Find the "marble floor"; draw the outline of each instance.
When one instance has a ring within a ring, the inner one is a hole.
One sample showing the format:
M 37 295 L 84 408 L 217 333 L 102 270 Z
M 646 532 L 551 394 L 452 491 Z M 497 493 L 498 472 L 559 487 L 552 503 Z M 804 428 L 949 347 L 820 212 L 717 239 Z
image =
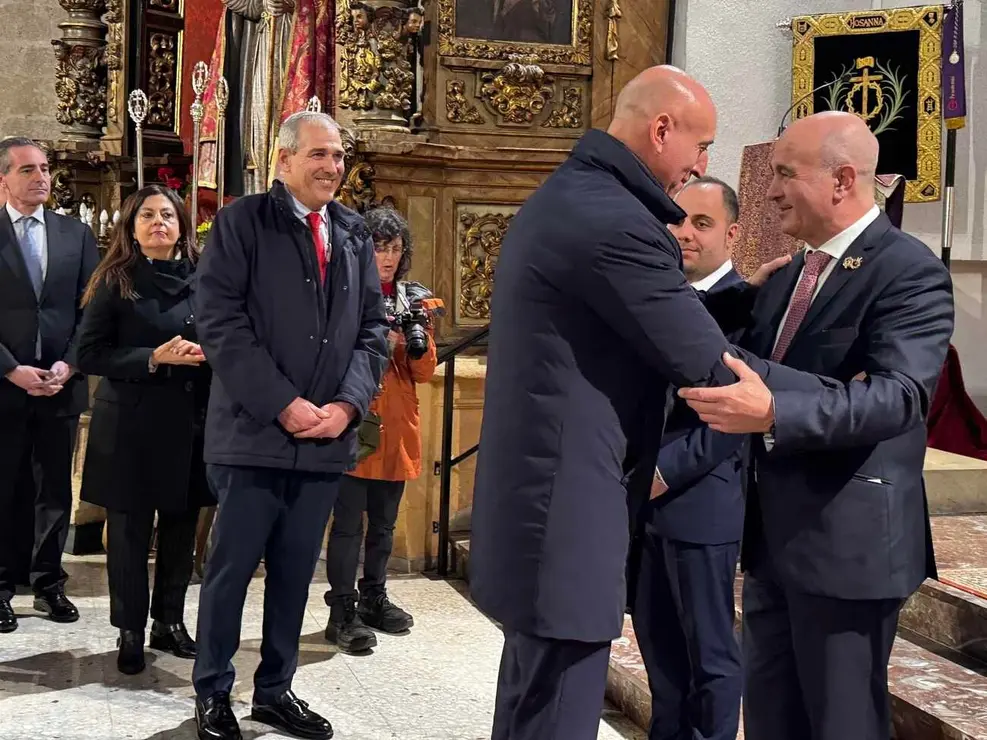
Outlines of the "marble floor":
M 392 579 L 389 589 L 392 599 L 415 615 L 416 627 L 406 636 L 380 635 L 377 651 L 364 657 L 341 654 L 322 639 L 327 612 L 323 602 L 324 564 L 310 594 L 294 688 L 297 694 L 330 719 L 339 740 L 478 740 L 489 737 L 502 637 L 497 627 L 479 613 L 464 594 L 462 584 L 412 576 Z M 67 591 L 82 612 L 79 623 L 55 625 L 33 612 L 31 595 L 16 596 L 13 605 L 21 620 L 17 632 L 0 636 L 0 740 L 195 740 L 190 662 L 149 651 L 147 670 L 137 677 L 124 676 L 115 670 L 115 631 L 111 626 L 103 556 L 71 557 L 65 565 L 71 576 Z M 239 654 L 234 662 L 239 676 L 234 690 L 235 710 L 240 718 L 249 715 L 252 673 L 259 661 L 263 591 L 263 580 L 255 577 L 248 594 Z M 608 708 L 600 724 L 599 740 L 644 740 L 644 735 L 618 713 Z M 245 740 L 287 737 L 246 719 L 241 726 Z M 191 586 L 186 621 L 194 635 L 198 586 Z

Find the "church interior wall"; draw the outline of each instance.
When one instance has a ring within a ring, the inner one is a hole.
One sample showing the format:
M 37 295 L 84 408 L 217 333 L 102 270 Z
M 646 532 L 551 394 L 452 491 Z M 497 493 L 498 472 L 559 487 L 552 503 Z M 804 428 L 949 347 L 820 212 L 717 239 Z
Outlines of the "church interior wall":
M 57 102 L 54 86 L 55 56 L 51 41 L 61 35 L 57 24 L 68 17 L 56 0 L 0 0 L 0 16 L 3 20 L 2 43 L 0 47 L 0 75 L 3 81 L 0 85 L 0 137 L 15 135 L 29 135 L 42 139 L 52 139 L 57 137 L 60 127 L 55 117 Z
M 719 110 L 718 138 L 711 153 L 709 173 L 736 185 L 743 146 L 773 138 L 783 113 L 791 103 L 791 33 L 775 28 L 778 22 L 795 15 L 901 7 L 919 4 L 914 2 L 870 0 L 762 0 L 756 4 L 747 0 L 677 0 L 671 63 L 683 68 L 707 86 Z M 968 392 L 987 413 L 987 317 L 984 313 L 984 291 L 987 272 L 987 207 L 987 60 L 984 55 L 987 32 L 987 14 L 979 1 L 964 4 L 968 125 L 958 133 L 956 177 L 956 213 L 951 267 L 956 293 L 956 328 L 953 341 L 960 354 Z M 940 201 L 924 204 L 905 204 L 903 227 L 930 246 L 938 254 L 940 250 L 942 205 Z

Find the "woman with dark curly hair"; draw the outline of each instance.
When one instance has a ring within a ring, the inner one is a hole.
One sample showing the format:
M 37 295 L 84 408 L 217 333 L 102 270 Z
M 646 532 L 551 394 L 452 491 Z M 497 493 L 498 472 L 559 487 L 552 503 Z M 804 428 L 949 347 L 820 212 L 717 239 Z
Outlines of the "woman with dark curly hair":
M 196 648 L 183 623 L 185 597 L 192 571 L 195 530 L 200 506 L 212 505 L 202 457 L 203 425 L 211 375 L 196 339 L 193 306 L 193 282 L 196 254 L 189 216 L 176 193 L 160 185 L 150 185 L 126 199 L 106 256 L 95 271 L 83 297 L 84 313 L 80 331 L 78 361 L 80 372 L 102 378 L 96 390 L 83 475 L 81 499 L 107 508 L 107 558 L 112 624 L 120 630 L 118 669 L 128 675 L 144 670 L 144 634 L 149 608 L 153 621 L 149 646 L 186 658 L 195 658 Z M 149 596 L 148 552 L 156 515 L 157 519 L 157 549 L 153 597 Z
M 387 313 L 392 325 L 389 335 L 390 359 L 379 393 L 369 408 L 381 418 L 379 447 L 343 478 L 335 506 L 327 556 L 327 571 L 330 588 L 325 597 L 331 611 L 325 638 L 347 652 L 363 652 L 378 644 L 371 627 L 387 633 L 405 633 L 413 624 L 412 616 L 388 600 L 385 585 L 387 564 L 392 551 L 394 526 L 406 481 L 420 476 L 422 463 L 420 427 L 416 384 L 430 382 L 436 366 L 436 353 L 431 326 L 427 326 L 427 348 L 421 356 L 409 346 L 400 325 L 402 316 L 417 302 L 433 295 L 422 285 L 404 280 L 411 266 L 412 240 L 405 219 L 391 208 L 377 208 L 364 215 L 372 235 Z M 363 575 L 355 589 L 365 511 L 367 518 Z

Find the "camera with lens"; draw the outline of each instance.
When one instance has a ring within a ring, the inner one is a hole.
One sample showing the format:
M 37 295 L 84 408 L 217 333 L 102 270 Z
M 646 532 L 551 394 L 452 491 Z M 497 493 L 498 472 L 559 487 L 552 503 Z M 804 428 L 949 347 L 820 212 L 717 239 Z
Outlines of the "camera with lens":
M 389 320 L 393 329 L 402 333 L 405 339 L 406 352 L 411 359 L 419 359 L 428 351 L 429 341 L 427 331 L 434 317 L 443 316 L 445 312 L 443 300 L 434 297 L 430 291 L 419 283 L 411 282 L 403 282 L 398 285 L 397 296 L 393 306 L 388 305 Z

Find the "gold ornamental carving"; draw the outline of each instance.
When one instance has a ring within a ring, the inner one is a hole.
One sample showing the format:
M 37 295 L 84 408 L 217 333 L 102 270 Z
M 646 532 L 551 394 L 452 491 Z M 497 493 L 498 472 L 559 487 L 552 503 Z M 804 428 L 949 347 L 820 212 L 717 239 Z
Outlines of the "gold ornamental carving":
M 53 40 L 56 56 L 56 81 L 55 90 L 58 101 L 56 115 L 58 122 L 68 126 L 79 124 L 86 127 L 99 129 L 106 123 L 106 69 L 102 47 L 74 45 L 60 40 Z
M 536 115 L 540 113 L 555 93 L 550 78 L 536 62 L 534 56 L 512 55 L 509 61 L 500 72 L 490 72 L 482 74 L 481 78 L 480 96 L 492 111 L 499 115 L 505 123 L 523 125 L 531 123 Z
M 147 93 L 149 102 L 147 125 L 173 129 L 175 121 L 175 86 L 177 59 L 177 41 L 174 35 L 155 31 L 149 38 L 150 52 L 149 56 Z
M 619 59 L 619 21 L 622 15 L 618 0 L 609 0 L 606 14 L 608 21 L 606 40 L 606 45 L 605 58 L 610 61 L 614 61 Z
M 583 127 L 583 102 L 582 89 L 577 87 L 566 87 L 563 91 L 563 97 L 562 104 L 555 107 L 547 119 L 543 122 L 541 127 L 578 129 Z
M 119 119 L 117 102 L 121 77 L 123 70 L 123 33 L 122 0 L 107 0 L 106 20 L 107 24 L 107 44 L 105 56 L 108 73 L 107 116 L 108 122 L 117 123 Z
M 69 211 L 74 206 L 75 202 L 74 192 L 71 184 L 72 176 L 71 172 L 67 167 L 61 166 L 54 169 L 51 175 L 51 198 L 54 208 L 63 208 Z
M 465 94 L 465 83 L 460 80 L 446 80 L 446 95 L 445 102 L 447 119 L 452 123 L 481 124 L 485 123 L 485 119 L 477 108 L 468 101 Z
M 460 288 L 459 307 L 462 318 L 477 320 L 488 320 L 490 316 L 490 302 L 493 290 L 494 273 L 502 242 L 513 217 L 513 213 L 464 211 L 460 211 L 460 226 L 462 231 L 460 243 Z
M 567 44 L 506 41 L 458 37 L 456 33 L 456 0 L 438 0 L 438 20 L 439 54 L 443 56 L 490 60 L 508 60 L 511 55 L 536 55 L 542 63 L 587 66 L 592 65 L 593 18 L 594 6 L 593 0 L 560 0 L 572 3 L 572 36 Z
M 375 185 L 374 181 L 375 171 L 372 165 L 366 161 L 363 155 L 359 153 L 356 138 L 353 131 L 344 127 L 341 132 L 341 136 L 347 168 L 338 195 L 338 200 L 344 205 L 361 213 L 377 205 Z
M 58 0 L 61 7 L 69 13 L 69 19 L 57 24 L 63 36 L 52 41 L 56 58 L 56 80 L 55 89 L 57 100 L 56 120 L 65 126 L 66 138 L 80 140 L 99 139 L 106 122 L 107 65 L 106 60 L 106 26 L 100 19 L 107 8 L 105 0 Z
M 361 124 L 406 127 L 413 107 L 416 73 L 413 64 L 419 35 L 423 25 L 423 10 L 416 3 L 405 0 L 337 0 L 336 37 L 340 51 L 338 104 L 342 108 L 363 112 L 359 117 Z

